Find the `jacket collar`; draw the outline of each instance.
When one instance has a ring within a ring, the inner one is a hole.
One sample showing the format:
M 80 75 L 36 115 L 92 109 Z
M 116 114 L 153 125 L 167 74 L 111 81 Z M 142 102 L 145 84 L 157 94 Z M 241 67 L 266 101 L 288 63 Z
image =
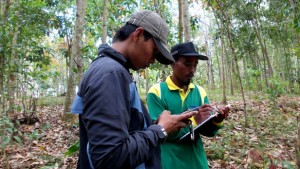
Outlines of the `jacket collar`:
M 101 44 L 98 48 L 98 56 L 94 61 L 101 57 L 105 57 L 106 56 L 110 57 L 118 62 L 122 65 L 127 69 L 129 69 L 130 68 L 129 63 L 125 57 L 120 53 L 114 49 L 110 46 L 106 44 Z

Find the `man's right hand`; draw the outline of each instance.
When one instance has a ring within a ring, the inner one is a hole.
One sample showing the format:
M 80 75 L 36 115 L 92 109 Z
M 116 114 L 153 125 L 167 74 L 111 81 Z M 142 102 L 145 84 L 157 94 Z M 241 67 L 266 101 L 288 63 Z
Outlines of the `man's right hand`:
M 162 126 L 168 134 L 170 134 L 180 129 L 181 128 L 188 126 L 186 125 L 188 124 L 183 121 L 189 120 L 188 119 L 198 113 L 196 112 L 198 111 L 194 111 L 180 114 L 176 115 L 171 115 L 170 111 L 164 110 L 160 116 L 159 117 L 157 121 L 158 121 L 158 125 Z

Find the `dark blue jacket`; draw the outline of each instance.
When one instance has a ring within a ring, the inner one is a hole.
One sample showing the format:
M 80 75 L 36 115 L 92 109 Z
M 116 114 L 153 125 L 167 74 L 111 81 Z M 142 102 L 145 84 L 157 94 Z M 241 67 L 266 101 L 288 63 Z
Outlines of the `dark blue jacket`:
M 94 60 L 85 74 L 82 80 L 77 94 L 82 100 L 82 111 L 79 116 L 80 140 L 80 149 L 78 167 L 81 169 L 94 168 L 105 169 L 150 168 L 157 169 L 161 168 L 160 157 L 160 143 L 163 142 L 164 136 L 159 125 L 152 125 L 150 118 L 147 111 L 141 101 L 134 83 L 128 69 L 130 68 L 128 62 L 123 56 L 108 45 L 100 45 L 99 50 L 99 57 Z

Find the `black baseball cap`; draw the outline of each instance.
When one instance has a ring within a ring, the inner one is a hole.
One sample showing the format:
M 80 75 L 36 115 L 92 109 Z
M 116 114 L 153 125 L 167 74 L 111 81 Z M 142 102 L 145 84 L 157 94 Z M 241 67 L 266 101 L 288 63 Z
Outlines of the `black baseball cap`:
M 193 43 L 191 42 L 187 42 L 185 43 L 181 43 L 176 45 L 171 48 L 171 52 L 174 58 L 181 56 L 194 56 L 198 57 L 199 60 L 208 60 L 208 57 L 204 55 L 198 53 L 195 48 Z

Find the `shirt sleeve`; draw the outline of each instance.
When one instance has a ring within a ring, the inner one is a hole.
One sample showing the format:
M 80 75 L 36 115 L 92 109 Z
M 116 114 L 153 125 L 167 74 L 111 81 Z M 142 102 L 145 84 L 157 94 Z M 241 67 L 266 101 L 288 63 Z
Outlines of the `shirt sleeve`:
M 213 122 L 213 120 L 207 123 L 202 127 L 204 129 L 202 130 L 201 130 L 200 134 L 201 134 L 208 137 L 212 137 L 216 135 L 219 129 L 221 129 L 223 127 L 223 123 L 217 123 Z M 201 86 L 197 86 L 199 91 L 200 91 L 200 96 L 202 101 L 202 105 L 205 104 L 210 104 L 207 94 L 204 88 L 200 87 Z
M 151 117 L 152 120 L 157 120 L 158 118 L 165 109 L 166 111 L 166 106 L 163 102 L 160 96 L 160 84 L 156 84 L 150 88 L 148 93 L 147 96 L 147 101 L 149 113 Z M 166 140 L 167 141 L 174 141 L 181 137 L 182 136 L 188 131 L 188 127 L 185 128 L 177 131 L 176 131 L 171 134 L 169 134 Z
M 157 120 L 160 115 L 165 109 L 161 101 L 160 96 L 159 84 L 156 84 L 150 88 L 148 93 L 147 96 L 147 103 L 150 116 L 152 120 Z

